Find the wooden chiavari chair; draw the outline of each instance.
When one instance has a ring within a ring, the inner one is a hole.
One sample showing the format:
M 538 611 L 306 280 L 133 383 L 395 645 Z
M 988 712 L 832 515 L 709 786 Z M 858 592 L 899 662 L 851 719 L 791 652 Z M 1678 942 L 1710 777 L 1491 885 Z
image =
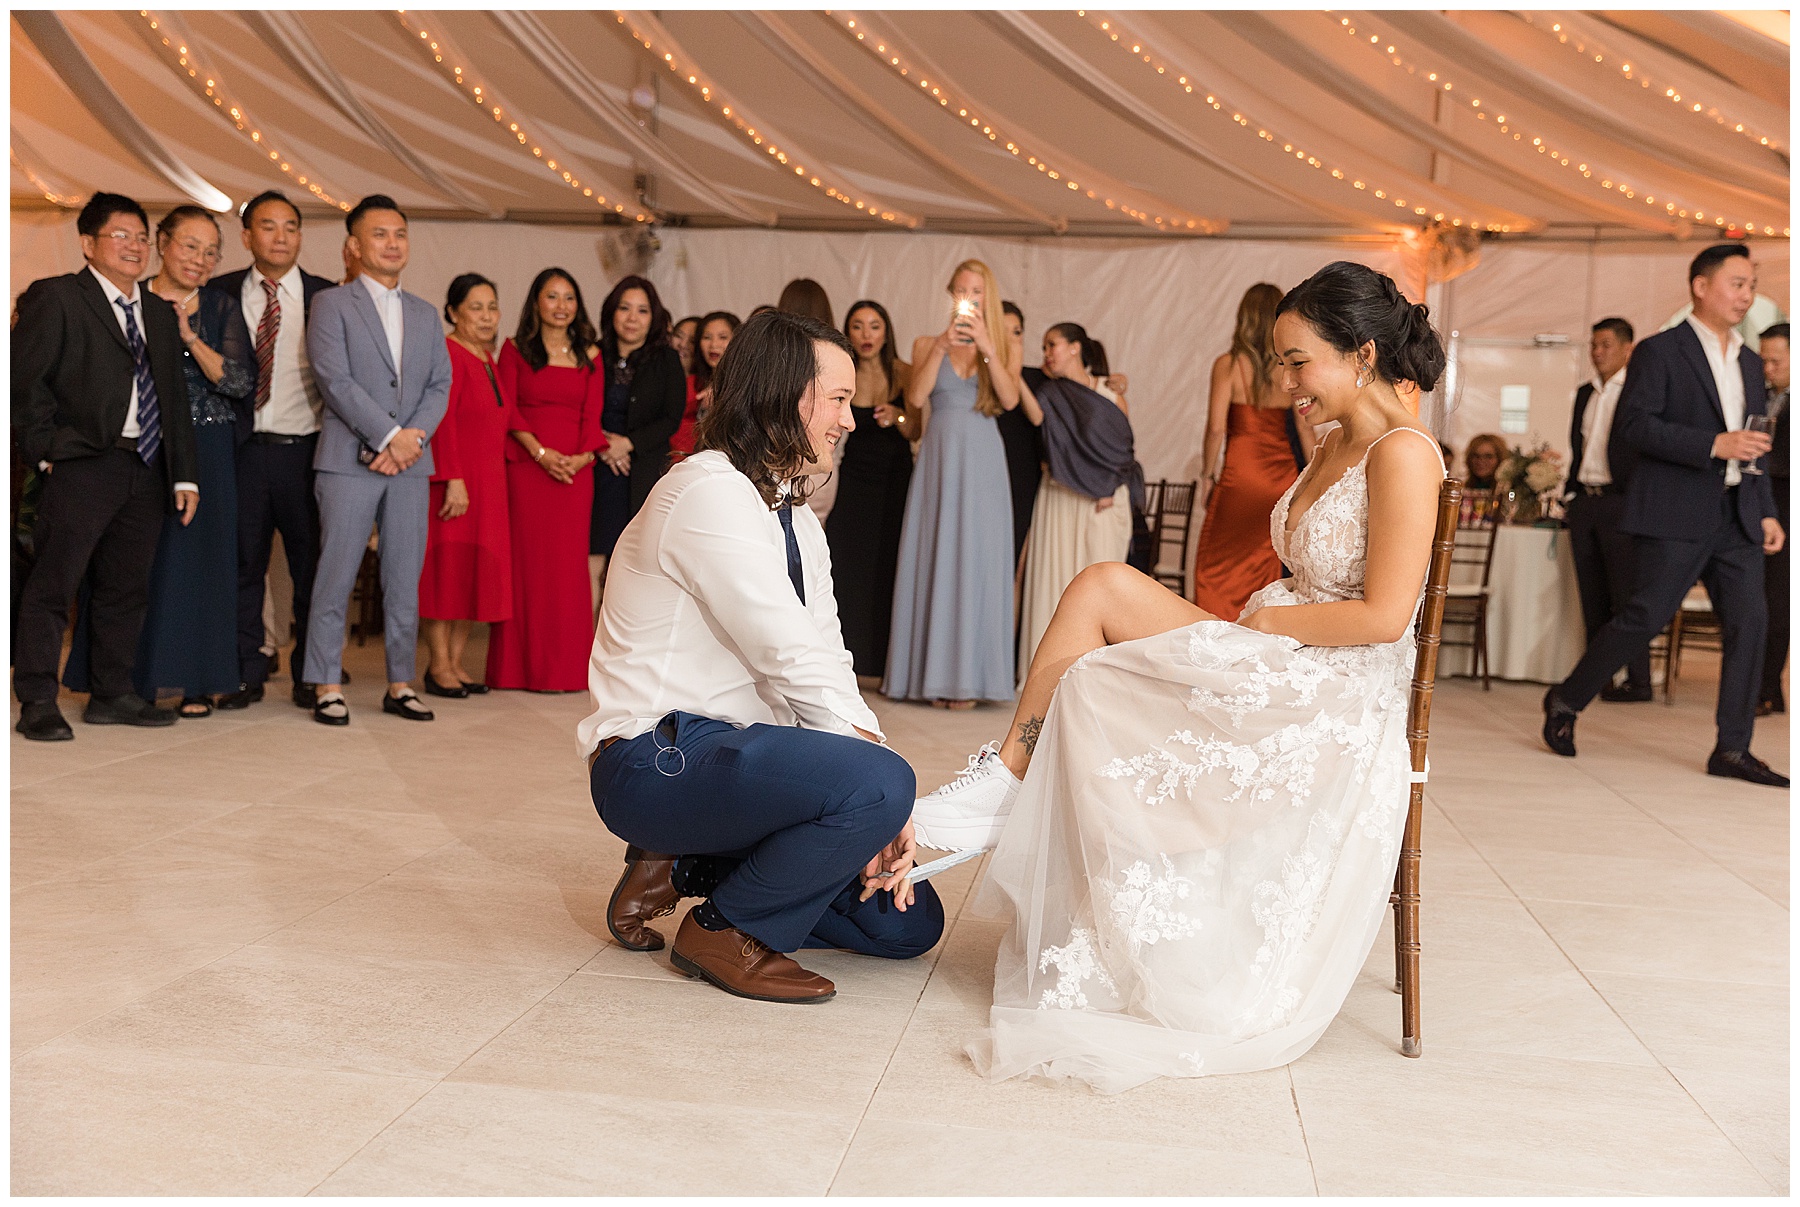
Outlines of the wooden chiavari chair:
M 1402 1000 L 1402 1053 L 1409 1058 L 1421 1055 L 1419 996 L 1420 962 L 1419 919 L 1420 889 L 1419 877 L 1423 798 L 1428 767 L 1427 748 L 1430 718 L 1448 585 L 1457 533 L 1463 482 L 1447 478 L 1440 489 L 1438 518 L 1421 611 L 1415 632 L 1417 648 L 1408 706 L 1407 734 L 1411 771 L 1408 810 L 1391 903 L 1395 912 L 1396 989 Z

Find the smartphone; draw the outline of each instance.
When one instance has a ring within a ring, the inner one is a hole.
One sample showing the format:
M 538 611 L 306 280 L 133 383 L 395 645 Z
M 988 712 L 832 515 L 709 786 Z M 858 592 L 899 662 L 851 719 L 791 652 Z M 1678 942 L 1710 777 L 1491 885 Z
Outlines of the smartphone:
M 971 299 L 960 299 L 955 302 L 953 309 L 952 324 L 954 329 L 960 320 L 971 318 L 977 312 L 977 304 Z M 955 342 L 966 344 L 973 344 L 972 335 L 964 335 L 959 331 Z

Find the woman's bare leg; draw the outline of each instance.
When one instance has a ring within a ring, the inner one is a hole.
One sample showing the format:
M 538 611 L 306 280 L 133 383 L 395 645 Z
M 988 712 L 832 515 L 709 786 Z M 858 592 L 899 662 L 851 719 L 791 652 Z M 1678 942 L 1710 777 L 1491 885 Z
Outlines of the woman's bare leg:
M 453 686 L 458 682 L 454 670 L 454 661 L 450 648 L 450 622 L 436 619 L 424 619 L 422 624 L 429 651 L 429 657 L 427 673 L 439 686 Z
M 466 683 L 474 681 L 463 667 L 463 659 L 472 629 L 472 622 L 465 620 L 451 621 L 448 646 L 453 680 L 457 682 Z
M 1008 735 L 1000 753 L 1002 761 L 1014 775 L 1022 779 L 1031 760 L 1057 682 L 1075 660 L 1094 649 L 1181 628 L 1197 622 L 1217 618 L 1122 562 L 1107 562 L 1090 566 L 1077 576 L 1063 594 L 1035 653 Z

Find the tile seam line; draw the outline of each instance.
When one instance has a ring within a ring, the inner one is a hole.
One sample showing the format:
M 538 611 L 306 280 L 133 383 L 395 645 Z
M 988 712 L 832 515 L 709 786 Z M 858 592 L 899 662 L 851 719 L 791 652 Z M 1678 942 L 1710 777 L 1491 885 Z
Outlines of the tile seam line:
M 527 1014 L 543 1005 L 544 1001 L 574 977 L 577 972 L 571 971 L 536 999 L 523 1006 L 520 1011 L 496 1030 L 454 1067 L 435 1079 L 410 1103 L 390 1119 L 347 1155 L 306 1192 L 308 1196 L 317 1192 L 321 1187 L 406 1116 L 430 1093 L 446 1084 L 450 1077 L 465 1067 L 495 1041 L 515 1026 Z

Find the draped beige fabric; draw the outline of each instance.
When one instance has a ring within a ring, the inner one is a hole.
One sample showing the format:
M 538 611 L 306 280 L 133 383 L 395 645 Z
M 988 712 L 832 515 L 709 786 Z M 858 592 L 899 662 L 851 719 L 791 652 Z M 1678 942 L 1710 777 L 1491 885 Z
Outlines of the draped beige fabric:
M 56 206 L 100 186 L 134 193 L 153 206 L 198 198 L 221 208 L 272 185 L 298 190 L 320 208 L 382 190 L 422 216 L 1031 235 L 1102 233 L 1390 238 L 1433 225 L 1515 235 L 1667 237 L 1737 230 L 1783 238 L 1788 228 L 1786 43 L 1719 13 L 1231 11 L 661 11 L 189 11 L 126 10 L 13 15 L 14 205 Z

